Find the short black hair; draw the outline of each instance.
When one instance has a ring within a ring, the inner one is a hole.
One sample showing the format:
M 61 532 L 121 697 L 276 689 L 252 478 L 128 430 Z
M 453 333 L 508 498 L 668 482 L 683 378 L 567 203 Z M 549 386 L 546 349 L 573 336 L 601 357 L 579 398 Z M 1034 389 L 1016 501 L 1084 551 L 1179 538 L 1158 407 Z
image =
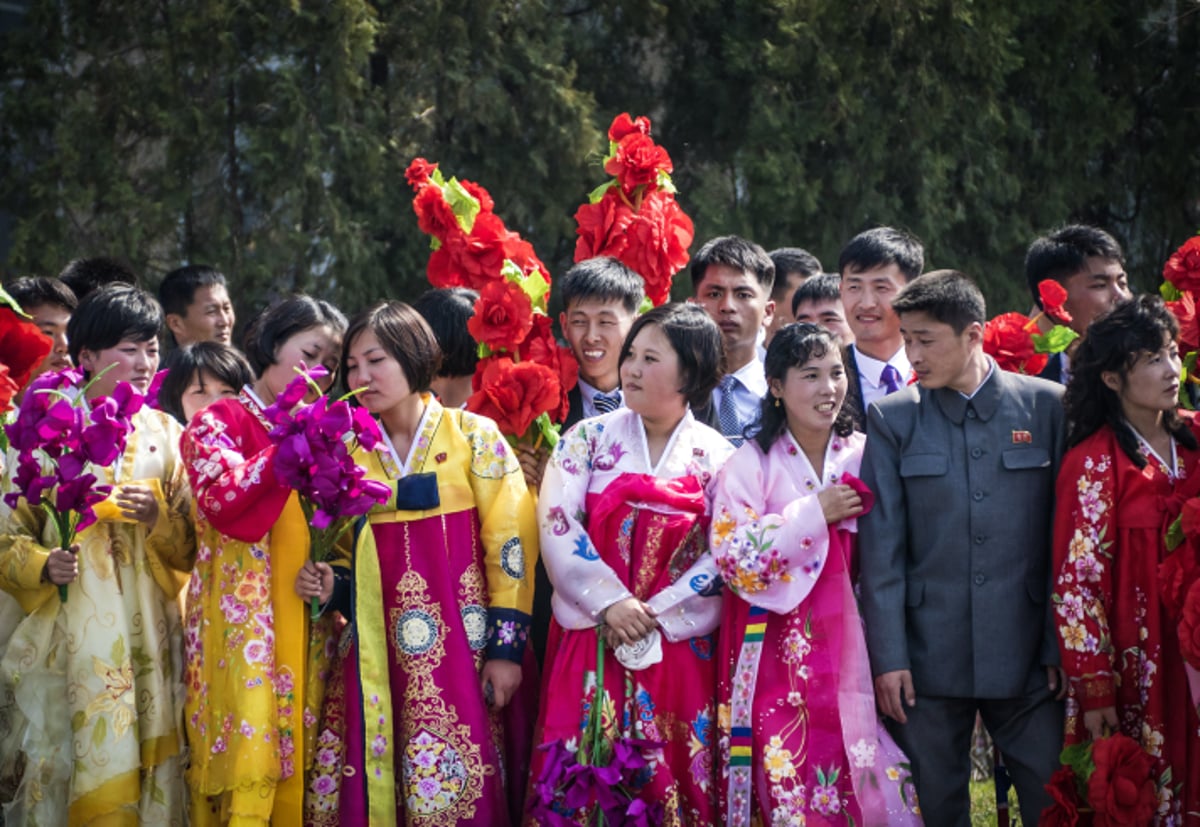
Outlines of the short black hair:
M 891 306 L 898 315 L 922 311 L 940 323 L 949 324 L 957 334 L 961 334 L 972 323 L 984 324 L 986 320 L 986 305 L 982 293 L 970 278 L 961 272 L 952 270 L 938 270 L 919 276 L 901 289 Z
M 1037 306 L 1042 307 L 1038 286 L 1043 280 L 1051 279 L 1060 283 L 1084 269 L 1088 258 L 1096 257 L 1125 264 L 1121 246 L 1111 234 L 1097 227 L 1079 224 L 1073 224 L 1058 228 L 1047 235 L 1036 239 L 1028 249 L 1025 261 L 1025 271 L 1028 288 Z
M 708 268 L 713 265 L 724 265 L 752 275 L 767 294 L 772 290 L 775 277 L 775 265 L 762 247 L 752 241 L 736 236 L 730 235 L 712 238 L 704 244 L 691 260 L 690 269 L 694 294 L 699 289 Z
M 78 300 L 73 291 L 59 279 L 51 277 L 22 277 L 11 282 L 4 288 L 26 313 L 31 308 L 50 305 L 59 307 L 71 313 L 78 307 Z
M 820 274 L 823 269 L 819 260 L 812 254 L 802 248 L 792 247 L 773 249 L 769 254 L 775 269 L 773 293 L 771 297 L 777 301 L 787 298 L 785 294 L 789 283 L 789 277 L 793 274 L 798 274 L 806 280 Z
M 78 258 L 68 263 L 59 274 L 58 278 L 72 290 L 80 302 L 92 292 L 107 284 L 120 283 L 135 286 L 139 283 L 136 274 L 128 263 L 120 259 L 109 257 Z
M 226 286 L 226 277 L 218 270 L 208 265 L 187 265 L 171 271 L 165 275 L 159 287 L 158 298 L 165 314 L 185 316 L 194 299 L 195 293 L 201 287 Z
M 636 313 L 645 298 L 645 285 L 643 279 L 630 268 L 615 258 L 604 256 L 584 260 L 576 264 L 557 282 L 565 311 L 569 309 L 574 302 L 584 300 L 619 301 L 629 313 Z
M 789 369 L 801 367 L 812 359 L 822 357 L 829 353 L 836 353 L 843 364 L 846 357 L 836 339 L 826 328 L 810 323 L 792 323 L 778 330 L 768 346 L 764 362 L 765 378 L 785 382 Z M 761 404 L 760 429 L 754 438 L 765 455 L 787 427 L 787 411 L 769 391 L 764 397 Z M 839 436 L 849 436 L 856 427 L 852 407 L 844 400 L 831 429 Z
M 380 344 L 400 365 L 412 391 L 427 391 L 440 366 L 441 352 L 436 336 L 421 314 L 407 304 L 397 301 L 377 303 L 356 315 L 349 325 L 342 354 L 342 376 L 348 377 L 347 362 L 349 350 L 354 340 L 367 329 L 376 336 Z
M 883 226 L 864 231 L 855 236 L 841 251 L 838 262 L 838 273 L 844 277 L 848 271 L 858 273 L 893 264 L 897 266 L 907 282 L 919 276 L 924 266 L 924 249 L 922 243 L 914 236 L 900 229 Z
M 632 344 L 642 329 L 651 325 L 658 326 L 676 352 L 683 377 L 683 386 L 679 389 L 693 409 L 710 403 L 712 393 L 725 371 L 724 345 L 720 329 L 705 310 L 697 304 L 676 302 L 662 305 L 647 312 L 635 320 L 622 346 L 619 364 L 623 364 L 629 356 Z
M 186 425 L 182 402 L 183 395 L 194 377 L 203 371 L 232 388 L 239 389 L 253 382 L 254 375 L 246 358 L 236 349 L 218 342 L 204 341 L 190 344 L 173 350 L 167 357 L 163 366 L 167 372 L 160 387 L 158 399 L 159 407 Z
M 474 315 L 474 306 L 480 297 L 478 292 L 467 287 L 432 288 L 421 295 L 412 306 L 424 319 L 432 330 L 442 353 L 441 365 L 437 375 L 445 377 L 465 376 L 474 374 L 478 358 L 478 345 L 469 332 L 466 324 Z
M 801 304 L 806 302 L 841 301 L 840 288 L 841 277 L 836 274 L 822 273 L 807 279 L 794 293 L 792 299 L 792 315 L 795 316 Z
M 314 327 L 327 326 L 339 337 L 343 335 L 347 325 L 345 316 L 329 302 L 302 294 L 296 294 L 283 299 L 270 306 L 253 321 L 245 333 L 244 350 L 257 376 L 275 363 L 277 349 L 295 334 Z
M 79 365 L 81 351 L 85 349 L 95 352 L 111 348 L 127 338 L 140 343 L 156 338 L 162 329 L 163 315 L 160 307 L 152 295 L 145 291 L 127 284 L 110 284 L 93 292 L 83 299 L 72 314 L 67 326 L 68 348 L 72 361 Z

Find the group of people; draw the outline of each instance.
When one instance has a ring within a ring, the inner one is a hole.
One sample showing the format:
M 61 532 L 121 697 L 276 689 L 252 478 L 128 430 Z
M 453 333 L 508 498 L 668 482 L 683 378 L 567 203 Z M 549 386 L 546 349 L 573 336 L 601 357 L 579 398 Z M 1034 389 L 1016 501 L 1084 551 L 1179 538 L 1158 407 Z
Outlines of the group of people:
M 6 287 L 55 344 L 40 371 L 79 367 L 84 405 L 126 381 L 156 404 L 138 411 L 124 455 L 95 473 L 115 488 L 69 550 L 36 502 L 0 510 L 0 684 L 0 801 L 7 824 L 590 824 L 599 799 L 564 794 L 560 762 L 589 763 L 599 736 L 611 755 L 639 768 L 631 777 L 599 774 L 641 822 L 670 825 L 969 824 L 969 739 L 981 717 L 1014 779 L 1025 824 L 1037 823 L 1062 747 L 1122 731 L 1153 756 L 1157 824 L 1188 824 L 1200 810 L 1200 729 L 1175 625 L 1159 591 L 1165 527 L 1179 514 L 1200 459 L 1191 417 L 1179 413 L 1178 323 L 1158 298 L 1130 296 L 1119 245 L 1099 228 L 1070 225 L 1034 242 L 1025 263 L 1032 294 L 1045 278 L 1060 282 L 1080 343 L 1037 378 L 1002 371 L 984 349 L 985 300 L 964 273 L 926 271 L 921 243 L 898 229 L 879 227 L 852 238 L 831 275 L 803 249 L 765 250 L 735 235 L 710 239 L 691 259 L 692 299 L 643 311 L 643 280 L 614 258 L 583 260 L 557 281 L 562 336 L 580 366 L 558 445 L 506 440 L 491 420 L 465 410 L 476 349 L 465 328 L 476 296 L 462 287 L 369 306 L 350 319 L 315 297 L 286 297 L 248 324 L 241 351 L 231 346 L 234 312 L 220 272 L 192 265 L 167 274 L 157 302 L 110 262 L 76 262 L 58 279 L 23 279 Z M 276 478 L 269 412 L 299 370 L 323 366 L 304 402 L 343 385 L 380 426 L 379 446 L 352 446 L 354 459 L 390 491 L 322 562 L 311 559 L 307 520 L 296 493 Z M 174 346 L 156 383 L 163 328 Z

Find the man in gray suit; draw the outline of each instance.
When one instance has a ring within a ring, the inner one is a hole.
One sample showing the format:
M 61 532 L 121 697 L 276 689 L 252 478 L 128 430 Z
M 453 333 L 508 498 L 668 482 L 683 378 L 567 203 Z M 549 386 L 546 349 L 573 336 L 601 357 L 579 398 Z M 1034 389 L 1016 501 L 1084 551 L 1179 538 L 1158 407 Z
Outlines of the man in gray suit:
M 1063 729 L 1059 659 L 1048 608 L 1055 479 L 1064 445 L 1064 417 L 1058 384 L 1004 372 L 982 350 L 985 303 L 977 287 L 962 273 L 941 270 L 912 280 L 894 300 L 908 356 L 920 383 L 871 403 L 862 478 L 877 497 L 873 510 L 860 521 L 861 585 L 868 644 L 877 701 L 894 737 L 911 759 L 922 812 L 927 825 L 969 825 L 969 747 L 977 711 L 1003 754 L 1018 792 L 1024 823 L 1032 825 L 1050 800 L 1042 788 L 1058 765 Z

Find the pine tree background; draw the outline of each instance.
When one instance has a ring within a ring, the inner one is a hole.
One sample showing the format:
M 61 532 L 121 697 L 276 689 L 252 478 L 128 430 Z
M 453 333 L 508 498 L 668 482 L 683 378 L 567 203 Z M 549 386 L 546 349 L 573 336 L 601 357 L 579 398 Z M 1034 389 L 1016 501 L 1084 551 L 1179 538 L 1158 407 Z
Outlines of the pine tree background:
M 228 275 L 243 320 L 280 293 L 302 289 L 337 301 L 348 313 L 379 297 L 412 298 L 424 289 L 428 241 L 417 230 L 403 169 L 418 154 L 489 188 L 506 223 L 529 238 L 556 276 L 572 263 L 575 209 L 601 180 L 606 126 L 619 111 L 648 114 L 673 158 L 680 202 L 695 220 L 697 241 L 733 231 L 771 247 L 805 246 L 833 270 L 841 245 L 860 229 L 882 223 L 906 226 L 926 242 L 929 266 L 960 268 L 980 280 L 994 311 L 1029 307 L 1022 274 L 1024 250 L 1035 236 L 1071 219 L 1104 225 L 1124 244 L 1135 286 L 1153 290 L 1169 252 L 1200 227 L 1200 0 L 1100 0 L 1084 3 L 942 0 L 615 0 L 608 2 L 453 0 L 375 4 L 359 0 L 257 4 L 232 0 L 31 0 L 3 4 L 0 34 L 0 209 L 7 217 L 7 243 L 0 237 L 0 275 L 55 274 L 73 257 L 109 254 L 129 259 L 152 290 L 164 272 L 186 262 L 214 264 Z M 685 274 L 676 280 L 676 298 L 691 289 Z

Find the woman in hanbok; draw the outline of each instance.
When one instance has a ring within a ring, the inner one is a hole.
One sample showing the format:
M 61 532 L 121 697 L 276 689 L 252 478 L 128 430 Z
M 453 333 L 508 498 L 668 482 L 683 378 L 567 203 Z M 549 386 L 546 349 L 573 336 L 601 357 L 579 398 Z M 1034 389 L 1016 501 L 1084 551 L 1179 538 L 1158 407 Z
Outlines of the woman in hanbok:
M 334 590 L 333 572 L 325 564 L 307 565 L 299 589 L 331 602 L 350 622 L 341 638 L 318 740 L 317 760 L 311 776 L 306 823 L 504 827 L 510 823 L 509 784 L 524 785 L 525 773 L 508 776 L 504 711 L 520 688 L 530 618 L 536 534 L 532 502 L 514 454 L 492 420 L 455 408 L 444 408 L 428 390 L 440 362 L 440 349 L 428 324 L 408 305 L 392 301 L 363 311 L 350 325 L 344 362 L 348 384 L 359 402 L 378 418 L 383 439 L 377 450 L 353 455 L 371 477 L 394 488 L 390 501 L 374 508 L 356 530 L 352 566 L 343 586 Z
M 297 576 L 310 555 L 309 530 L 297 494 L 274 478 L 273 461 L 276 450 L 263 412 L 296 375 L 297 367 L 322 365 L 329 371 L 320 386 L 327 389 L 337 371 L 346 319 L 327 302 L 295 295 L 266 310 L 247 333 L 246 352 L 259 378 L 233 398 L 220 399 L 202 410 L 185 429 L 181 451 L 195 497 L 199 541 L 194 574 L 188 592 L 185 624 L 186 674 L 186 725 L 190 750 L 191 824 L 298 825 L 303 818 L 304 770 L 312 763 L 316 721 L 333 641 L 328 617 L 310 625 L 308 603 L 296 593 Z
M 1153 778 L 1159 788 L 1154 824 L 1182 824 L 1200 809 L 1200 727 L 1193 693 L 1200 690 L 1181 655 L 1178 631 L 1183 594 L 1174 593 L 1180 580 L 1168 574 L 1195 568 L 1195 549 L 1190 541 L 1169 552 L 1163 540 L 1169 526 L 1179 514 L 1184 498 L 1197 492 L 1200 456 L 1190 422 L 1177 413 L 1181 363 L 1176 345 L 1179 324 L 1157 297 L 1143 296 L 1121 305 L 1093 323 L 1073 359 L 1071 378 L 1064 398 L 1068 422 L 1067 449 L 1058 478 L 1054 546 L 1056 579 L 1053 596 L 1054 620 L 1068 686 L 1065 733 L 1066 744 L 1082 743 L 1119 731 L 1139 742 L 1154 758 Z
M 79 533 L 69 552 L 59 548 L 57 528 L 40 507 L 21 499 L 15 512 L 0 504 L 0 587 L 15 597 L 26 614 L 8 644 L 0 672 L 15 694 L 10 731 L 0 746 L 2 763 L 23 762 L 24 772 L 14 801 L 5 808 L 5 821 L 12 825 L 185 824 L 187 807 L 183 771 L 181 618 L 178 600 L 196 549 L 186 482 L 178 457 L 179 425 L 169 417 L 144 406 L 130 417 L 133 425 L 124 453 L 109 467 L 86 467 L 101 483 L 115 486 L 109 498 L 94 507 L 97 521 Z M 157 367 L 162 311 L 149 293 L 121 284 L 94 292 L 78 306 L 68 325 L 71 356 L 92 383 L 84 390 L 85 401 L 111 395 L 119 381 L 145 395 Z M 60 599 L 59 585 L 66 585 L 67 600 Z
M 764 362 L 769 391 L 763 402 L 760 432 L 733 455 L 715 482 L 711 545 L 727 590 L 720 651 L 719 717 L 723 823 L 730 825 L 898 825 L 919 823 L 906 758 L 885 731 L 877 715 L 864 634 L 854 593 L 856 518 L 868 510 L 874 498 L 857 478 L 866 437 L 853 430 L 852 412 L 844 404 L 848 382 L 839 344 L 825 328 L 808 323 L 785 326 L 773 338 Z
M 719 329 L 698 305 L 668 303 L 637 319 L 623 345 L 620 363 L 621 390 L 627 407 L 579 423 L 560 440 L 546 470 L 537 507 L 543 558 L 555 592 L 536 742 L 547 744 L 561 740 L 572 750 L 579 744 L 587 712 L 595 696 L 598 626 L 606 636 L 605 683 L 622 736 L 663 743 L 652 752 L 648 778 L 637 793 L 641 801 L 663 804 L 665 825 L 710 825 L 717 821 L 714 726 L 716 682 L 714 639 L 721 612 L 720 585 L 707 544 L 709 497 L 705 489 L 733 449 L 719 433 L 695 420 L 690 409 L 707 403 L 722 371 L 723 353 Z M 539 778 L 547 752 L 536 752 L 531 778 Z M 584 808 L 567 816 L 586 824 Z

